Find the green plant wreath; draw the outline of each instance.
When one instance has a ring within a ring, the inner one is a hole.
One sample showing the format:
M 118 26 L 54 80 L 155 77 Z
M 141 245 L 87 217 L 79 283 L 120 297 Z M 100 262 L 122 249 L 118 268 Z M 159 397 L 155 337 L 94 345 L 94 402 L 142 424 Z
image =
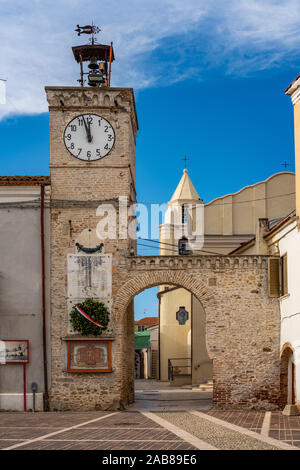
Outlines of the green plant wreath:
M 84 302 L 78 303 L 74 305 L 70 313 L 70 320 L 73 330 L 78 332 L 84 335 L 92 335 L 97 336 L 101 335 L 102 331 L 105 331 L 109 322 L 109 312 L 106 306 L 101 302 L 95 300 L 91 298 L 87 298 Z M 92 319 L 101 324 L 104 328 L 101 328 L 91 322 L 79 313 L 75 308 L 76 305 L 82 310 Z

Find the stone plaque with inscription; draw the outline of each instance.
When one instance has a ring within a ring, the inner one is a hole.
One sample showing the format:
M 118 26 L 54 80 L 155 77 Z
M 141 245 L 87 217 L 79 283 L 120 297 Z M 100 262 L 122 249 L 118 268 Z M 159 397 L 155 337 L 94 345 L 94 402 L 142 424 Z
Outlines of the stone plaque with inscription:
M 98 255 L 69 254 L 67 259 L 68 283 L 68 300 L 77 299 L 95 298 L 105 302 L 111 298 L 112 290 L 112 254 Z
M 68 372 L 111 372 L 111 340 L 69 340 L 67 343 L 68 363 L 67 368 Z

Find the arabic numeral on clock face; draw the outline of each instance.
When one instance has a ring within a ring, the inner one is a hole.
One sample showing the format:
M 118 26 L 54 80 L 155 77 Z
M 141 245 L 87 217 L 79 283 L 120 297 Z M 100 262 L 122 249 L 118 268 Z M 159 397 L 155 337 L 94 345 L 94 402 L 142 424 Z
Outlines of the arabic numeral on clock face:
M 87 158 L 90 159 L 91 155 L 91 151 L 87 151 Z
M 74 125 L 69 126 L 71 127 L 71 131 L 74 132 L 76 132 L 77 128 L 77 127 L 78 126 Z
M 101 157 L 100 149 L 96 149 L 96 155 L 99 157 Z
M 109 148 L 107 143 L 104 147 L 105 150 L 108 150 Z

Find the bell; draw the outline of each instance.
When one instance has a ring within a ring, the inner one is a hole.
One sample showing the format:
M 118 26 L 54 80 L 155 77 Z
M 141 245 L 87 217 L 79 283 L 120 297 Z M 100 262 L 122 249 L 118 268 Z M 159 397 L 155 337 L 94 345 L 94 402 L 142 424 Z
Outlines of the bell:
M 92 70 L 97 70 L 98 68 L 98 64 L 96 58 L 91 58 L 89 65 L 88 63 L 88 68 Z
M 92 87 L 98 86 L 104 82 L 103 74 L 99 71 L 91 71 L 88 75 L 88 82 L 89 86 L 94 86 Z

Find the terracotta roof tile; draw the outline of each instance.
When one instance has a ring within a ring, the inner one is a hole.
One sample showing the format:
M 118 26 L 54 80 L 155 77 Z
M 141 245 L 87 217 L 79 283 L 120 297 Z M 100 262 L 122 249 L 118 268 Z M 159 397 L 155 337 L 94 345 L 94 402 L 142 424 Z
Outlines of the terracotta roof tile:
M 29 175 L 1 176 L 0 174 L 0 185 L 23 185 L 21 184 L 29 185 L 50 184 L 50 175 Z
M 134 322 L 134 324 L 139 325 L 158 325 L 158 317 L 146 317 Z

